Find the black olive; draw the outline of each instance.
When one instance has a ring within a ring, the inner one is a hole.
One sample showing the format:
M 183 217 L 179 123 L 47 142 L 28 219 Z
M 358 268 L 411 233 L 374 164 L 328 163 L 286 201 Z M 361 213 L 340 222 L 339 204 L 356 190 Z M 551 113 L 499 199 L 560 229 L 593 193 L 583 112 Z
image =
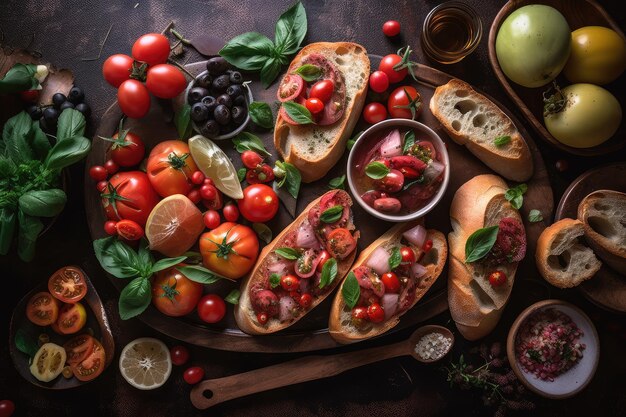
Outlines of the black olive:
M 51 131 L 50 130 L 46 121 L 43 117 L 39 119 L 39 124 L 41 129 L 45 132 Z
M 91 115 L 91 109 L 89 105 L 88 104 L 83 102 L 84 103 L 80 103 L 75 106 L 75 109 L 80 112 L 87 118 Z
M 218 93 L 222 93 L 226 91 L 230 84 L 229 78 L 230 77 L 226 74 L 216 77 L 213 81 L 212 86 L 214 91 Z
M 236 97 L 244 94 L 243 86 L 236 84 L 233 85 L 231 85 L 227 88 L 226 92 L 230 97 L 234 99 Z
M 232 119 L 237 125 L 241 125 L 244 121 L 247 115 L 247 111 L 245 107 L 238 106 L 234 106 L 231 110 L 232 115 Z
M 228 124 L 231 119 L 231 113 L 228 107 L 222 104 L 220 104 L 215 108 L 214 113 L 214 117 L 217 122 L 222 125 L 224 125 Z
M 218 123 L 214 120 L 209 120 L 202 126 L 200 130 L 202 135 L 208 138 L 213 138 L 219 135 L 220 131 L 220 127 Z
M 206 65 L 208 72 L 212 75 L 216 75 L 224 73 L 229 67 L 228 62 L 222 57 L 218 56 L 212 58 L 207 61 Z
M 195 86 L 204 88 L 208 89 L 212 86 L 213 76 L 207 73 L 204 74 L 197 77 L 195 82 Z
M 42 109 L 38 106 L 36 105 L 32 105 L 27 108 L 27 112 L 30 116 L 32 120 L 38 120 L 42 117 L 43 113 Z
M 74 109 L 75 107 L 74 103 L 73 103 L 69 101 L 66 101 L 60 105 L 59 110 L 61 112 L 66 109 L 71 108 L 69 109 Z
M 209 111 L 206 105 L 201 102 L 193 104 L 191 108 L 191 118 L 193 121 L 198 123 L 206 121 L 209 117 Z
M 233 100 L 233 105 L 238 106 L 246 106 L 246 100 L 243 94 L 238 96 L 236 96 Z
M 204 96 L 201 102 L 206 106 L 210 114 L 214 114 L 213 113 L 218 104 L 216 98 L 212 96 Z
M 222 94 L 216 98 L 216 100 L 218 104 L 222 104 L 228 107 L 229 108 L 231 108 L 233 103 L 232 100 L 231 96 L 230 96 L 227 94 Z
M 67 99 L 65 95 L 61 93 L 55 93 L 52 97 L 52 101 L 55 108 L 59 109 L 60 107 Z
M 201 101 L 203 97 L 207 96 L 209 95 L 209 91 L 205 88 L 199 87 L 195 87 L 190 90 L 188 97 L 188 102 L 191 106 L 192 105 Z
M 46 121 L 46 123 L 49 127 L 53 127 L 56 123 L 59 116 L 59 111 L 51 107 L 47 107 L 43 112 L 43 117 Z
M 231 71 L 229 79 L 231 84 L 240 84 L 243 82 L 243 78 L 240 72 L 236 71 Z
M 70 89 L 68 96 L 68 100 L 74 104 L 76 104 L 81 103 L 84 99 L 85 95 L 83 91 L 80 87 L 75 86 Z

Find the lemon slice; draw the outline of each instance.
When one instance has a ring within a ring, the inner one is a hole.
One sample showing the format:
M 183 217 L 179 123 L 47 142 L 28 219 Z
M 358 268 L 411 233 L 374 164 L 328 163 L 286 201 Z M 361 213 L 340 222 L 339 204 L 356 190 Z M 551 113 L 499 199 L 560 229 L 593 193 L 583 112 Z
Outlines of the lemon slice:
M 237 175 L 237 171 L 228 156 L 212 141 L 200 135 L 196 135 L 188 140 L 188 144 L 190 149 L 191 154 L 198 167 L 203 173 L 207 177 L 213 180 L 217 188 L 226 195 L 236 200 L 243 198 L 243 192 Z
M 138 338 L 127 344 L 121 352 L 119 364 L 120 371 L 125 380 L 134 387 L 143 390 L 149 390 L 157 388 L 163 385 L 167 380 L 171 373 L 172 365 L 169 350 L 163 342 L 154 338 Z

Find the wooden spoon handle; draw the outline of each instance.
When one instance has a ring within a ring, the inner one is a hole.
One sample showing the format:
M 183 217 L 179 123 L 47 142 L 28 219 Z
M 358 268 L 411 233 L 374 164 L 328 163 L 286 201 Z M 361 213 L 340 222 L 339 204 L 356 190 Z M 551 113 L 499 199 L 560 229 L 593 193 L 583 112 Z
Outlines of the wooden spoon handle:
M 252 394 L 285 386 L 328 377 L 336 375 L 350 369 L 378 361 L 409 354 L 409 347 L 406 340 L 392 345 L 378 347 L 359 351 L 327 356 L 308 356 L 279 364 L 222 378 L 202 381 L 192 389 L 190 396 L 193 405 L 199 409 L 205 409 L 222 402 Z

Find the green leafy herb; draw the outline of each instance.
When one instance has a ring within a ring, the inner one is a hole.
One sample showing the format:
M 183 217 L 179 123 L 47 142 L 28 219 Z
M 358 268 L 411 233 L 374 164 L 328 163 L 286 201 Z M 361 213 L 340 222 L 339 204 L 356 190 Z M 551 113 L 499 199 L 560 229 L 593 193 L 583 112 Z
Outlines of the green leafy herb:
M 341 175 L 341 176 L 334 178 L 329 181 L 329 185 L 328 185 L 330 189 L 338 189 L 345 190 L 345 186 L 344 184 L 346 179 L 346 175 Z
M 540 211 L 536 209 L 532 209 L 529 213 L 528 218 L 531 223 L 539 222 L 543 220 L 543 217 Z
M 507 144 L 511 141 L 511 137 L 508 135 L 501 135 L 503 136 L 499 136 L 494 139 L 494 143 L 498 148 Z
M 396 71 L 400 71 L 406 68 L 411 76 L 415 81 L 418 81 L 415 72 L 414 68 L 418 65 L 416 62 L 410 61 L 410 55 L 412 51 L 408 45 L 407 46 L 398 50 L 397 53 L 401 58 L 401 61 L 394 65 L 393 69 Z
M 492 248 L 496 241 L 499 229 L 498 225 L 489 227 L 483 228 L 477 230 L 469 236 L 465 246 L 465 262 L 468 263 L 474 262 L 481 259 L 487 255 Z
M 399 247 L 393 247 L 391 253 L 391 254 L 388 260 L 388 264 L 391 271 L 392 271 L 397 268 L 401 264 L 402 258 L 401 252 Z
M 284 258 L 288 260 L 296 260 L 300 257 L 300 253 L 297 249 L 288 247 L 283 247 L 275 250 L 275 253 L 283 258 Z
M 273 237 L 272 231 L 271 230 L 268 226 L 263 223 L 253 223 L 252 227 L 253 229 L 261 239 L 262 240 L 266 243 L 270 243 Z
M 341 218 L 344 208 L 342 205 L 335 205 L 323 211 L 320 216 L 320 221 L 325 223 L 330 224 L 337 222 Z
M 541 354 L 536 350 L 532 349 L 528 349 L 527 351 L 530 358 L 535 361 L 540 363 L 544 362 L 542 360 Z
M 58 119 L 57 126 L 57 133 L 56 138 L 57 142 L 61 142 L 69 138 L 84 136 L 86 121 L 84 116 L 79 111 L 69 108 L 64 110 L 63 110 Z
M 186 259 L 186 256 L 180 256 L 182 257 L 170 258 L 164 258 L 159 260 L 154 263 L 151 269 L 153 274 L 155 273 L 177 265 Z M 149 254 L 149 249 L 148 252 Z
M 13 93 L 35 89 L 40 85 L 39 81 L 36 77 L 37 69 L 37 65 L 17 63 L 10 69 L 0 81 L 0 93 L 5 94 Z
M 355 306 L 358 301 L 360 297 L 360 287 L 357 279 L 352 270 L 348 275 L 342 287 L 341 291 L 343 299 L 346 305 L 351 309 Z
M 288 101 L 281 103 L 288 115 L 295 123 L 302 124 L 310 124 L 314 123 L 313 117 L 308 109 L 304 106 L 299 104 L 292 101 Z
M 270 286 L 271 288 L 275 288 L 279 286 L 280 284 L 281 277 L 280 275 L 276 273 L 272 273 L 270 276 L 269 280 Z
M 123 321 L 134 317 L 142 313 L 147 308 L 151 301 L 151 293 L 152 291 L 150 282 L 148 278 L 141 276 L 134 279 L 127 284 L 121 292 L 118 304 L 120 317 Z
M 0 255 L 6 255 L 9 251 L 12 243 L 15 230 L 17 222 L 17 217 L 15 212 L 5 206 L 4 208 L 0 208 Z
M 63 209 L 66 203 L 67 199 L 65 192 L 60 189 L 49 189 L 47 190 L 29 191 L 23 194 L 19 198 L 19 208 L 27 215 L 38 217 L 53 217 L 59 214 Z
M 273 128 L 274 124 L 273 114 L 269 105 L 264 102 L 260 102 L 254 101 L 248 105 L 248 110 L 249 114 L 252 121 L 257 125 L 264 128 L 269 129 Z
M 24 261 L 29 262 L 34 258 L 36 245 L 36 241 L 44 226 L 39 218 L 27 215 L 20 209 L 18 209 L 18 256 Z
M 267 150 L 264 145 L 261 139 L 255 135 L 251 133 L 247 132 L 242 132 L 233 139 L 233 143 L 236 150 L 240 153 L 242 153 L 248 150 L 251 150 L 260 154 L 266 157 L 270 157 L 271 155 Z
M 390 171 L 390 170 L 386 165 L 382 163 L 377 161 L 373 161 L 368 164 L 365 169 L 365 172 L 367 176 L 373 179 L 381 179 L 385 177 Z
M 402 188 L 402 191 L 405 191 L 412 187 L 414 185 L 419 184 L 423 184 L 425 180 L 425 179 L 424 175 L 420 175 L 420 177 L 419 177 L 415 180 L 404 184 Z
M 261 70 L 260 75 L 260 79 L 264 87 L 268 88 L 276 78 L 280 72 L 282 67 L 282 62 L 278 59 L 273 57 L 269 58 Z
M 351 150 L 354 145 L 356 142 L 360 137 L 362 135 L 363 131 L 360 131 L 347 141 L 346 146 L 348 150 Z
M 527 184 L 520 184 L 515 187 L 508 189 L 505 193 L 505 199 L 510 202 L 513 207 L 518 210 L 522 207 L 523 203 L 523 196 L 527 189 Z
M 413 130 L 411 129 L 406 132 L 404 136 L 403 150 L 403 154 L 407 154 L 413 146 L 415 143 L 415 134 Z
M 321 274 L 320 279 L 319 288 L 322 289 L 327 286 L 331 284 L 335 279 L 338 273 L 337 262 L 335 258 L 329 258 L 323 265 Z
M 238 181 L 240 182 L 244 181 L 245 178 L 247 173 L 247 169 L 244 167 L 238 169 L 237 172 Z
M 213 272 L 202 266 L 198 265 L 189 265 L 176 268 L 184 275 L 189 279 L 196 282 L 204 284 L 210 284 L 214 283 L 223 278 Z
M 301 174 L 299 170 L 293 165 L 287 162 L 276 161 L 276 166 L 285 173 L 283 177 L 278 181 L 277 185 L 280 187 L 286 185 L 288 191 L 293 198 L 296 199 L 298 195 L 301 184 Z
M 298 2 L 281 15 L 276 24 L 275 29 L 275 36 L 274 40 L 275 50 L 283 56 L 295 54 L 299 49 L 300 45 L 304 39 L 307 31 L 307 20 L 305 10 L 301 2 Z
M 191 106 L 186 103 L 177 110 L 174 116 L 174 123 L 177 129 L 178 135 L 181 140 L 187 139 L 191 136 L 192 132 L 191 115 Z
M 22 328 L 18 328 L 16 332 L 14 341 L 17 349 L 31 358 L 35 356 L 35 355 L 39 349 L 39 347 L 36 340 L 32 337 Z
M 322 69 L 318 66 L 310 64 L 306 64 L 297 68 L 293 73 L 300 75 L 305 81 L 310 82 L 314 81 L 320 78 L 323 74 Z
M 68 138 L 61 142 L 58 142 L 53 146 L 44 162 L 45 167 L 50 170 L 60 170 L 81 160 L 88 154 L 91 148 L 91 143 L 87 138 L 79 136 Z
M 229 294 L 223 299 L 227 302 L 234 305 L 237 305 L 239 301 L 241 293 L 239 289 L 234 289 L 229 292 Z

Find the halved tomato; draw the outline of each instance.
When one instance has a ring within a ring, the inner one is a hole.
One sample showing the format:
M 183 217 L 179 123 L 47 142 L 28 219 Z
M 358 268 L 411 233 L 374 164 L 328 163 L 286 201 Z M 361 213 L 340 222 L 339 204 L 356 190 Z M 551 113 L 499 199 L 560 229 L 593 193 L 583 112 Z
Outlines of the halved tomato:
M 92 352 L 82 361 L 76 364 L 70 364 L 71 370 L 76 378 L 81 381 L 89 381 L 94 379 L 102 373 L 105 367 L 106 353 L 103 347 L 99 341 L 93 338 L 94 344 Z
M 65 303 L 74 303 L 79 301 L 86 295 L 87 287 L 83 272 L 77 268 L 69 266 L 68 267 L 64 267 L 55 272 L 49 279 L 48 284 L 48 289 L 54 297 Z
M 63 345 L 67 355 L 67 363 L 71 365 L 80 363 L 88 357 L 92 352 L 94 348 L 94 344 L 95 339 L 88 334 L 81 334 L 71 339 Z
M 26 308 L 26 314 L 28 319 L 35 324 L 39 326 L 46 326 L 55 323 L 59 314 L 59 308 L 57 300 L 48 292 L 40 292 L 31 297 Z
M 338 259 L 344 259 L 355 250 L 357 244 L 355 239 L 350 232 L 350 231 L 344 228 L 337 228 L 330 233 L 327 238 L 327 249 L 331 256 Z
M 277 92 L 277 96 L 278 100 L 282 102 L 294 100 L 303 94 L 305 84 L 303 79 L 300 75 L 294 74 L 286 74 L 283 78 Z
M 59 313 L 57 324 L 59 331 L 63 334 L 73 334 L 81 330 L 87 322 L 87 315 L 84 306 L 80 303 L 76 303 L 74 304 L 64 304 Z

